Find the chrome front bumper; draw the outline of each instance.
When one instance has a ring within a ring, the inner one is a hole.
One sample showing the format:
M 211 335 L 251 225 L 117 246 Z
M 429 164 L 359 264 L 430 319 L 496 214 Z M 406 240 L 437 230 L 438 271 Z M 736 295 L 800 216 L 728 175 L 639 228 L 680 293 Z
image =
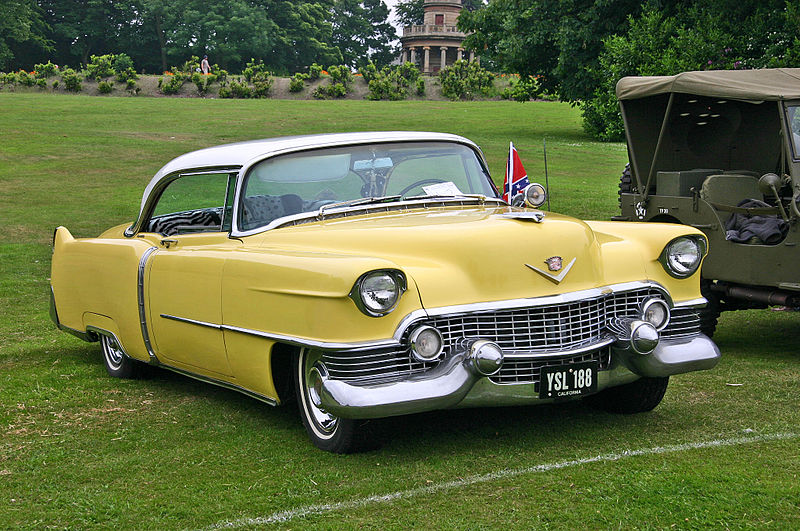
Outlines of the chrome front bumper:
M 436 367 L 424 373 L 416 374 L 397 381 L 381 383 L 354 383 L 328 378 L 322 370 L 322 377 L 313 384 L 321 408 L 342 418 L 381 418 L 456 407 L 473 407 L 541 403 L 552 401 L 538 398 L 532 383 L 524 384 L 501 385 L 493 383 L 481 373 L 467 350 L 450 356 Z M 719 348 L 706 336 L 699 334 L 690 338 L 671 340 L 662 340 L 650 354 L 639 354 L 620 341 L 612 346 L 612 366 L 598 374 L 598 391 L 633 381 L 641 377 L 663 377 L 686 372 L 709 369 L 715 366 L 720 358 Z

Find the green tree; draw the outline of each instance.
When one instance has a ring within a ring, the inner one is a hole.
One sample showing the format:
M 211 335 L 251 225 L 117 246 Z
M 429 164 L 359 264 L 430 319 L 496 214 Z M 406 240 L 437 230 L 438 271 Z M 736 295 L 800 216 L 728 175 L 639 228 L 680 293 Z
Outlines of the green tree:
M 603 47 L 603 38 L 625 30 L 628 15 L 640 11 L 641 0 L 493 0 L 484 9 L 463 13 L 459 19 L 459 28 L 470 34 L 465 41 L 465 47 L 477 51 L 501 70 L 527 76 L 539 77 L 542 88 L 549 92 L 557 93 L 566 100 L 575 101 L 591 96 L 598 82 L 592 68 Z
M 42 18 L 41 10 L 33 0 L 6 0 L 0 3 L 0 69 L 15 66 L 24 66 L 29 68 L 39 58 L 35 52 L 43 52 L 51 50 L 51 43 L 46 36 L 47 27 Z
M 353 67 L 360 67 L 372 62 L 379 66 L 387 64 L 391 61 L 394 55 L 390 42 L 396 38 L 395 28 L 388 22 L 389 9 L 383 0 L 335 0 L 332 19 L 333 25 L 333 35 L 332 44 L 338 48 L 342 55 L 343 64 Z

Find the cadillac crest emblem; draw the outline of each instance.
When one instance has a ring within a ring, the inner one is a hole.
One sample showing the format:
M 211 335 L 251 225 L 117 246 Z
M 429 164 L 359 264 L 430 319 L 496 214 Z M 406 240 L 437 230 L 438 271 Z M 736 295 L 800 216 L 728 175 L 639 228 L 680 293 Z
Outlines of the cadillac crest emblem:
M 549 270 L 554 272 L 559 271 L 562 267 L 562 257 L 558 256 L 555 256 L 548 258 L 544 261 L 547 265 Z
M 538 273 L 554 283 L 559 284 L 567 275 L 575 263 L 578 257 L 576 257 L 569 261 L 569 263 L 564 266 L 562 257 L 558 256 L 554 256 L 544 260 L 548 267 L 549 272 L 527 263 L 526 262 L 525 266 Z

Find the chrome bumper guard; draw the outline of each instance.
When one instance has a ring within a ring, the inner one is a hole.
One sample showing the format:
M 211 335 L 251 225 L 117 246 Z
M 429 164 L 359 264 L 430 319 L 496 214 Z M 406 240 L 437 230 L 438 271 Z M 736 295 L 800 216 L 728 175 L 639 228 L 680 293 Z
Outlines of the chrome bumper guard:
M 320 371 L 321 377 L 313 382 L 316 405 L 330 413 L 345 418 L 360 419 L 390 417 L 456 407 L 463 401 L 470 406 L 490 406 L 505 403 L 501 395 L 520 396 L 519 389 L 526 386 L 532 388 L 534 384 L 500 385 L 491 383 L 479 364 L 486 361 L 477 359 L 474 348 L 452 354 L 436 367 L 424 373 L 416 374 L 398 381 L 374 383 L 354 383 L 329 378 L 323 366 Z M 706 336 L 699 334 L 689 338 L 661 341 L 651 352 L 641 353 L 631 346 L 630 337 L 622 336 L 611 346 L 613 357 L 621 365 L 611 379 L 602 380 L 598 390 L 634 380 L 638 377 L 663 377 L 693 371 L 709 369 L 715 366 L 720 358 L 719 348 Z M 485 393 L 485 389 L 473 397 L 469 393 L 480 380 L 483 389 L 488 383 L 493 388 L 491 393 Z M 540 400 L 530 391 L 524 401 L 532 403 Z M 501 355 L 499 360 L 494 360 L 499 370 L 503 360 Z M 629 374 L 620 376 L 619 370 Z

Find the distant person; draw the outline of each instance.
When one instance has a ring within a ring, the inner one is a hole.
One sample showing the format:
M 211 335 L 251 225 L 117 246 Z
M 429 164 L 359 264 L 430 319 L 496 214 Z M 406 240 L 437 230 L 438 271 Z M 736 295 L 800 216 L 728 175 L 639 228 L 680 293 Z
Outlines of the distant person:
M 205 54 L 201 62 L 201 67 L 202 73 L 207 76 L 210 72 L 210 67 L 207 54 L 206 56 Z

